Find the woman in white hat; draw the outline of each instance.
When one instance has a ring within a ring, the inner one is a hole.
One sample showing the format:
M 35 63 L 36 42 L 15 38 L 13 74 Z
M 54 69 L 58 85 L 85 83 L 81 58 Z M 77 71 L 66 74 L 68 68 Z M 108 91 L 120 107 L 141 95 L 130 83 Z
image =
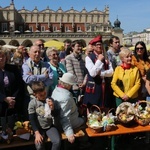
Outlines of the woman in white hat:
M 57 107 L 59 107 L 55 109 L 59 109 L 59 117 L 57 118 L 59 122 L 59 123 L 56 124 L 56 126 L 61 124 L 61 126 L 64 132 L 68 138 L 68 141 L 71 143 L 73 143 L 75 140 L 74 132 L 73 129 L 77 128 L 83 125 L 84 123 L 84 119 L 79 117 L 78 110 L 78 109 L 74 100 L 71 92 L 70 91 L 73 85 L 76 84 L 75 78 L 73 74 L 69 73 L 64 73 L 62 77 L 58 79 L 60 79 L 58 85 L 54 90 L 51 97 L 54 99 L 55 105 Z

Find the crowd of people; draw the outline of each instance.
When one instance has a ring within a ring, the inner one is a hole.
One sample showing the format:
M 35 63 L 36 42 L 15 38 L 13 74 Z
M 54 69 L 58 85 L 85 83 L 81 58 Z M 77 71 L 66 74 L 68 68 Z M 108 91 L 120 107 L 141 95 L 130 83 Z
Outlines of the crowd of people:
M 107 51 L 105 50 L 102 37 L 100 35 L 90 40 L 83 54 L 83 43 L 79 40 L 72 41 L 68 40 L 64 41 L 64 50 L 59 52 L 54 44 L 54 47 L 44 48 L 44 44 L 42 40 L 36 40 L 31 47 L 29 51 L 22 45 L 19 46 L 15 52 L 0 47 L 0 52 L 0 123 L 2 127 L 2 132 L 5 133 L 7 127 L 13 128 L 14 123 L 16 118 L 23 121 L 30 120 L 33 129 L 35 134 L 35 141 L 36 149 L 39 150 L 43 149 L 45 135 L 51 139 L 52 145 L 52 150 L 59 150 L 61 146 L 61 141 L 59 129 L 61 129 L 66 135 L 70 143 L 74 143 L 75 140 L 74 129 L 82 127 L 85 127 L 86 121 L 86 114 L 78 112 L 79 103 L 89 109 L 92 105 L 96 105 L 107 110 L 111 108 L 115 108 L 123 102 L 129 102 L 134 103 L 140 100 L 146 99 L 149 100 L 150 90 L 150 62 L 145 43 L 141 41 L 136 43 L 134 51 L 130 51 L 127 47 L 120 46 L 120 39 L 116 36 L 112 36 L 109 41 L 109 47 Z M 88 137 L 83 141 L 88 143 Z

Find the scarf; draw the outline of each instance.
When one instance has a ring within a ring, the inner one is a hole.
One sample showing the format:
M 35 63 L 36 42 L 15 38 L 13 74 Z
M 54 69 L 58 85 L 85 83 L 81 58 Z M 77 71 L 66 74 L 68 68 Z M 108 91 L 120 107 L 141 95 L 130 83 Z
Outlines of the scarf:
M 121 66 L 124 70 L 126 69 L 130 69 L 131 68 L 131 64 L 128 64 L 122 63 Z

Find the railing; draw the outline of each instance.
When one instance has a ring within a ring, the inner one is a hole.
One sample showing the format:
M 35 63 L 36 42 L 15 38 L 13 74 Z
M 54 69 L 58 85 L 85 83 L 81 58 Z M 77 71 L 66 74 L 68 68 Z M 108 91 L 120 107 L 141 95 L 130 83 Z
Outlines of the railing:
M 1 32 L 0 37 L 6 38 L 27 38 L 31 37 L 29 38 L 40 37 L 46 38 L 48 37 L 53 38 L 57 37 L 57 38 L 61 37 L 60 38 L 66 37 L 64 38 L 68 37 L 66 38 L 85 38 L 83 37 L 87 38 L 91 38 L 95 36 L 95 33 L 91 32 L 81 33 L 58 33 L 60 32 L 54 33 L 47 33 L 42 32 L 38 33 L 23 33 L 25 34 L 21 33 L 18 33 L 13 35 L 13 37 L 9 34 L 6 34 L 2 33 Z M 110 34 L 106 33 L 102 33 L 103 36 L 110 36 Z

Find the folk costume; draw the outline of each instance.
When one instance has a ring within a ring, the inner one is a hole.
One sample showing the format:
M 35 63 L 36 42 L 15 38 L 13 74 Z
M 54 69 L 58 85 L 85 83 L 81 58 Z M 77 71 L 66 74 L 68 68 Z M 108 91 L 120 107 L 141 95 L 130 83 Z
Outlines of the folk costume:
M 98 58 L 97 60 L 98 55 L 95 51 L 91 54 L 90 54 L 85 58 L 86 66 L 88 73 L 87 73 L 88 75 L 85 90 L 84 98 L 83 103 L 87 105 L 89 104 L 101 106 L 99 107 L 108 107 L 109 105 L 109 101 L 111 101 L 111 97 L 109 97 L 109 93 L 110 85 L 108 81 L 109 79 L 106 77 L 110 77 L 113 75 L 113 71 L 112 64 L 106 60 L 102 61 L 101 62 Z M 101 37 L 99 36 L 90 41 L 91 44 L 101 41 Z
M 111 77 L 113 73 L 113 70 L 110 62 L 109 64 L 104 64 L 104 62 L 99 62 L 101 61 L 97 60 L 96 55 L 95 53 L 90 54 L 92 55 L 87 56 L 86 61 L 86 67 L 88 71 L 88 75 L 87 80 L 85 91 L 84 98 L 84 104 L 88 104 L 88 103 L 97 105 L 102 107 L 106 107 L 110 104 L 108 104 L 111 98 L 109 98 L 109 91 L 110 85 L 107 84 L 109 83 L 108 80 L 110 80 L 106 77 Z M 89 69 L 92 67 L 88 66 L 88 62 L 89 60 L 92 65 L 93 63 L 93 66 L 91 70 Z M 95 69 L 95 73 L 97 72 L 99 74 L 94 74 L 91 77 L 91 72 L 94 72 Z M 105 65 L 109 68 L 107 70 L 105 67 Z M 105 84 L 105 87 L 103 87 L 103 84 Z M 100 75 L 98 72 L 101 71 Z

